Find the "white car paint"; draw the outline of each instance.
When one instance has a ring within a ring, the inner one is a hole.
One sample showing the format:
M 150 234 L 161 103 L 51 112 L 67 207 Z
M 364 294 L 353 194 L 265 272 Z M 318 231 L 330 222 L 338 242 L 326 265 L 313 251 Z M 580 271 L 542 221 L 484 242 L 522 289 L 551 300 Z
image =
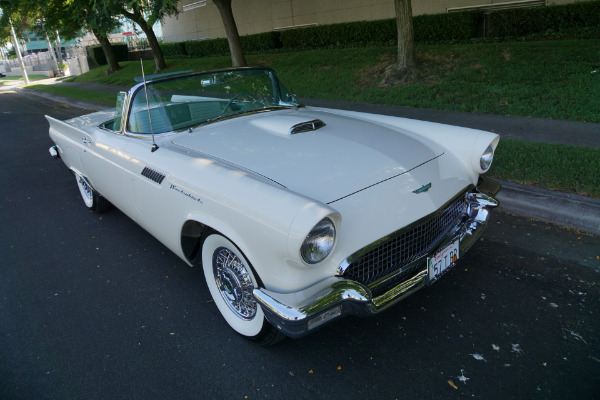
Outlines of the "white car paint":
M 179 240 L 182 225 L 188 218 L 194 218 L 222 232 L 242 249 L 269 290 L 285 293 L 303 289 L 335 274 L 336 269 L 346 257 L 370 243 L 436 210 L 461 190 L 476 182 L 477 172 L 455 155 L 465 146 L 471 150 L 480 141 L 480 154 L 490 142 L 497 141 L 497 134 L 413 120 L 401 119 L 371 114 L 308 108 L 302 111 L 279 111 L 220 122 L 157 139 L 160 150 L 151 154 L 149 140 L 114 134 L 96 127 L 107 118 L 106 111 L 64 123 L 48 117 L 51 124 L 51 137 L 62 148 L 79 145 L 86 168 L 81 171 L 98 191 L 187 262 L 182 252 Z M 325 262 L 310 267 L 299 257 L 299 247 L 314 224 L 330 214 L 337 223 L 338 238 L 335 249 Z M 298 114 L 305 116 L 302 120 L 320 118 L 328 125 L 318 131 L 290 135 L 285 132 L 298 121 Z M 142 177 L 139 172 L 146 166 L 167 174 L 166 183 L 159 185 Z M 428 138 L 423 138 L 414 132 L 433 132 L 435 138 L 449 137 L 448 151 Z M 429 181 L 433 188 L 425 196 L 411 193 Z M 329 147 L 316 149 L 311 141 L 322 137 Z M 278 133 L 265 132 L 255 126 L 276 126 Z M 93 144 L 76 143 L 79 136 L 91 138 Z M 74 140 L 66 138 L 76 125 L 79 129 Z M 385 146 L 375 145 L 373 135 L 385 141 Z M 368 165 L 377 165 L 376 172 L 368 169 Z M 277 121 L 270 125 L 268 120 L 272 115 Z M 200 201 L 184 196 L 182 192 L 192 195 Z M 419 166 L 419 160 L 429 160 L 424 164 Z M 262 177 L 278 182 L 281 186 Z
M 488 146 L 497 147 L 498 135 L 488 132 L 374 114 L 308 107 L 298 107 L 246 115 L 155 136 L 103 129 L 100 125 L 113 118 L 113 112 L 99 112 L 63 122 L 48 116 L 50 135 L 67 167 L 86 179 L 93 188 L 189 264 L 193 265 L 182 247 L 182 230 L 187 221 L 197 221 L 219 232 L 237 246 L 254 269 L 265 293 L 298 304 L 316 297 L 336 282 L 338 269 L 353 253 L 437 211 L 457 195 L 477 185 L 481 170 L 479 159 Z M 323 261 L 310 265 L 301 258 L 300 249 L 308 233 L 326 216 L 334 222 L 337 236 L 333 250 Z M 326 125 L 316 130 L 290 134 L 293 125 L 320 119 Z M 173 96 L 179 105 L 191 100 L 214 102 L 211 97 Z M 164 178 L 159 183 L 141 174 L 146 169 Z M 154 139 L 159 150 L 151 151 Z

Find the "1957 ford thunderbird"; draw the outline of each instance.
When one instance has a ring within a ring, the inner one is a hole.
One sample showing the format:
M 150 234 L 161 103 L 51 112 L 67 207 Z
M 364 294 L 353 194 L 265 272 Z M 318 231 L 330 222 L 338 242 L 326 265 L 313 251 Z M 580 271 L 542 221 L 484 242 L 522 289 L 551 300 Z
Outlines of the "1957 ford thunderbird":
M 50 117 L 51 156 L 61 159 L 74 175 L 86 207 L 99 213 L 115 205 L 191 266 L 201 267 L 216 306 L 229 325 L 240 334 L 262 344 L 272 344 L 284 336 L 300 337 L 347 314 L 367 316 L 384 310 L 425 285 L 431 285 L 450 269 L 478 238 L 487 224 L 489 210 L 499 204 L 494 197 L 500 188 L 495 181 L 479 176 L 489 170 L 499 138 L 493 133 L 395 117 L 302 106 L 280 82 L 271 68 L 257 67 L 151 77 L 119 95 L 116 111 L 94 113 L 63 122 Z

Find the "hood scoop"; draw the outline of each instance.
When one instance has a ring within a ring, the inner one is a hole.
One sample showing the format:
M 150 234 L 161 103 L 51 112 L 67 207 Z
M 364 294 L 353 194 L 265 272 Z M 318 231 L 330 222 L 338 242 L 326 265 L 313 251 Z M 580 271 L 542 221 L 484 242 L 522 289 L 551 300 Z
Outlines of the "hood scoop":
M 263 131 L 282 136 L 289 136 L 304 132 L 315 131 L 327 125 L 320 119 L 311 119 L 305 115 L 299 115 L 295 112 L 292 113 L 289 112 L 285 113 L 271 114 L 267 113 L 257 116 L 249 121 L 249 124 Z
M 319 119 L 315 119 L 315 120 L 299 123 L 292 126 L 289 132 L 290 135 L 305 132 L 318 130 L 326 125 L 323 121 Z

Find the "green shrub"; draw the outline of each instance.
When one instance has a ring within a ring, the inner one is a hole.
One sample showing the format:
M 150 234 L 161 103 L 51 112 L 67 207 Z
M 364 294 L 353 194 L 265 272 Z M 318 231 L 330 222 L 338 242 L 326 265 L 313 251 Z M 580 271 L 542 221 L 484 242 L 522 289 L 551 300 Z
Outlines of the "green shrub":
M 197 41 L 188 41 L 184 42 L 186 52 L 189 57 L 193 57 L 216 56 L 225 55 L 229 54 L 229 46 L 227 38 L 218 38 L 216 39 L 205 40 Z
M 557 5 L 524 9 L 516 9 L 493 12 L 488 15 L 488 28 L 487 35 L 494 37 L 521 37 L 533 34 L 549 31 L 569 33 L 574 30 L 584 30 L 600 26 L 600 1 L 591 1 L 562 5 Z
M 93 62 L 100 66 L 108 64 L 100 44 L 95 46 L 91 46 L 87 48 L 89 55 Z M 115 55 L 117 61 L 128 61 L 128 46 L 125 44 L 112 44 L 112 48 Z
M 254 52 L 259 52 L 268 50 L 277 49 L 281 47 L 280 36 L 280 32 L 266 32 L 262 33 L 243 36 L 240 38 L 244 51 L 249 53 Z
M 434 43 L 456 41 L 466 41 L 476 36 L 478 27 L 483 17 L 482 13 L 472 12 L 462 12 L 458 13 L 425 15 L 414 16 L 413 20 L 415 41 L 425 43 Z
M 356 47 L 373 45 L 378 46 L 394 44 L 397 40 L 396 19 L 391 19 L 371 21 L 362 21 L 319 26 L 289 30 L 281 32 L 280 39 L 283 48 L 316 48 L 339 47 Z M 462 41 L 471 39 L 475 34 L 482 18 L 480 13 L 467 12 L 463 13 L 424 15 L 413 17 L 414 33 L 416 42 L 437 42 Z
M 173 42 L 171 43 L 164 43 L 160 44 L 160 47 L 165 58 L 166 57 L 183 57 L 187 56 L 186 48 L 185 46 L 185 42 Z
M 280 37 L 282 47 L 287 49 L 300 48 L 354 47 L 360 46 L 389 44 L 391 42 L 395 41 L 396 35 L 395 19 L 388 20 L 364 21 L 326 25 L 282 31 Z

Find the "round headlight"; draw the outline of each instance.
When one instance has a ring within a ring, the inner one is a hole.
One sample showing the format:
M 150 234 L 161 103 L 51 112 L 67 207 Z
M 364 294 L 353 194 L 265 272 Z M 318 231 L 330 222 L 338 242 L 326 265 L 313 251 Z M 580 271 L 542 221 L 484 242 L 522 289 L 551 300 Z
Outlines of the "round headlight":
M 334 224 L 331 219 L 325 218 L 318 223 L 309 233 L 303 243 L 300 250 L 301 255 L 304 261 L 310 264 L 318 263 L 327 257 L 331 251 L 334 245 L 336 232 Z
M 487 171 L 491 165 L 493 160 L 494 155 L 494 151 L 492 145 L 490 144 L 482 155 L 480 159 L 480 166 L 483 171 Z

